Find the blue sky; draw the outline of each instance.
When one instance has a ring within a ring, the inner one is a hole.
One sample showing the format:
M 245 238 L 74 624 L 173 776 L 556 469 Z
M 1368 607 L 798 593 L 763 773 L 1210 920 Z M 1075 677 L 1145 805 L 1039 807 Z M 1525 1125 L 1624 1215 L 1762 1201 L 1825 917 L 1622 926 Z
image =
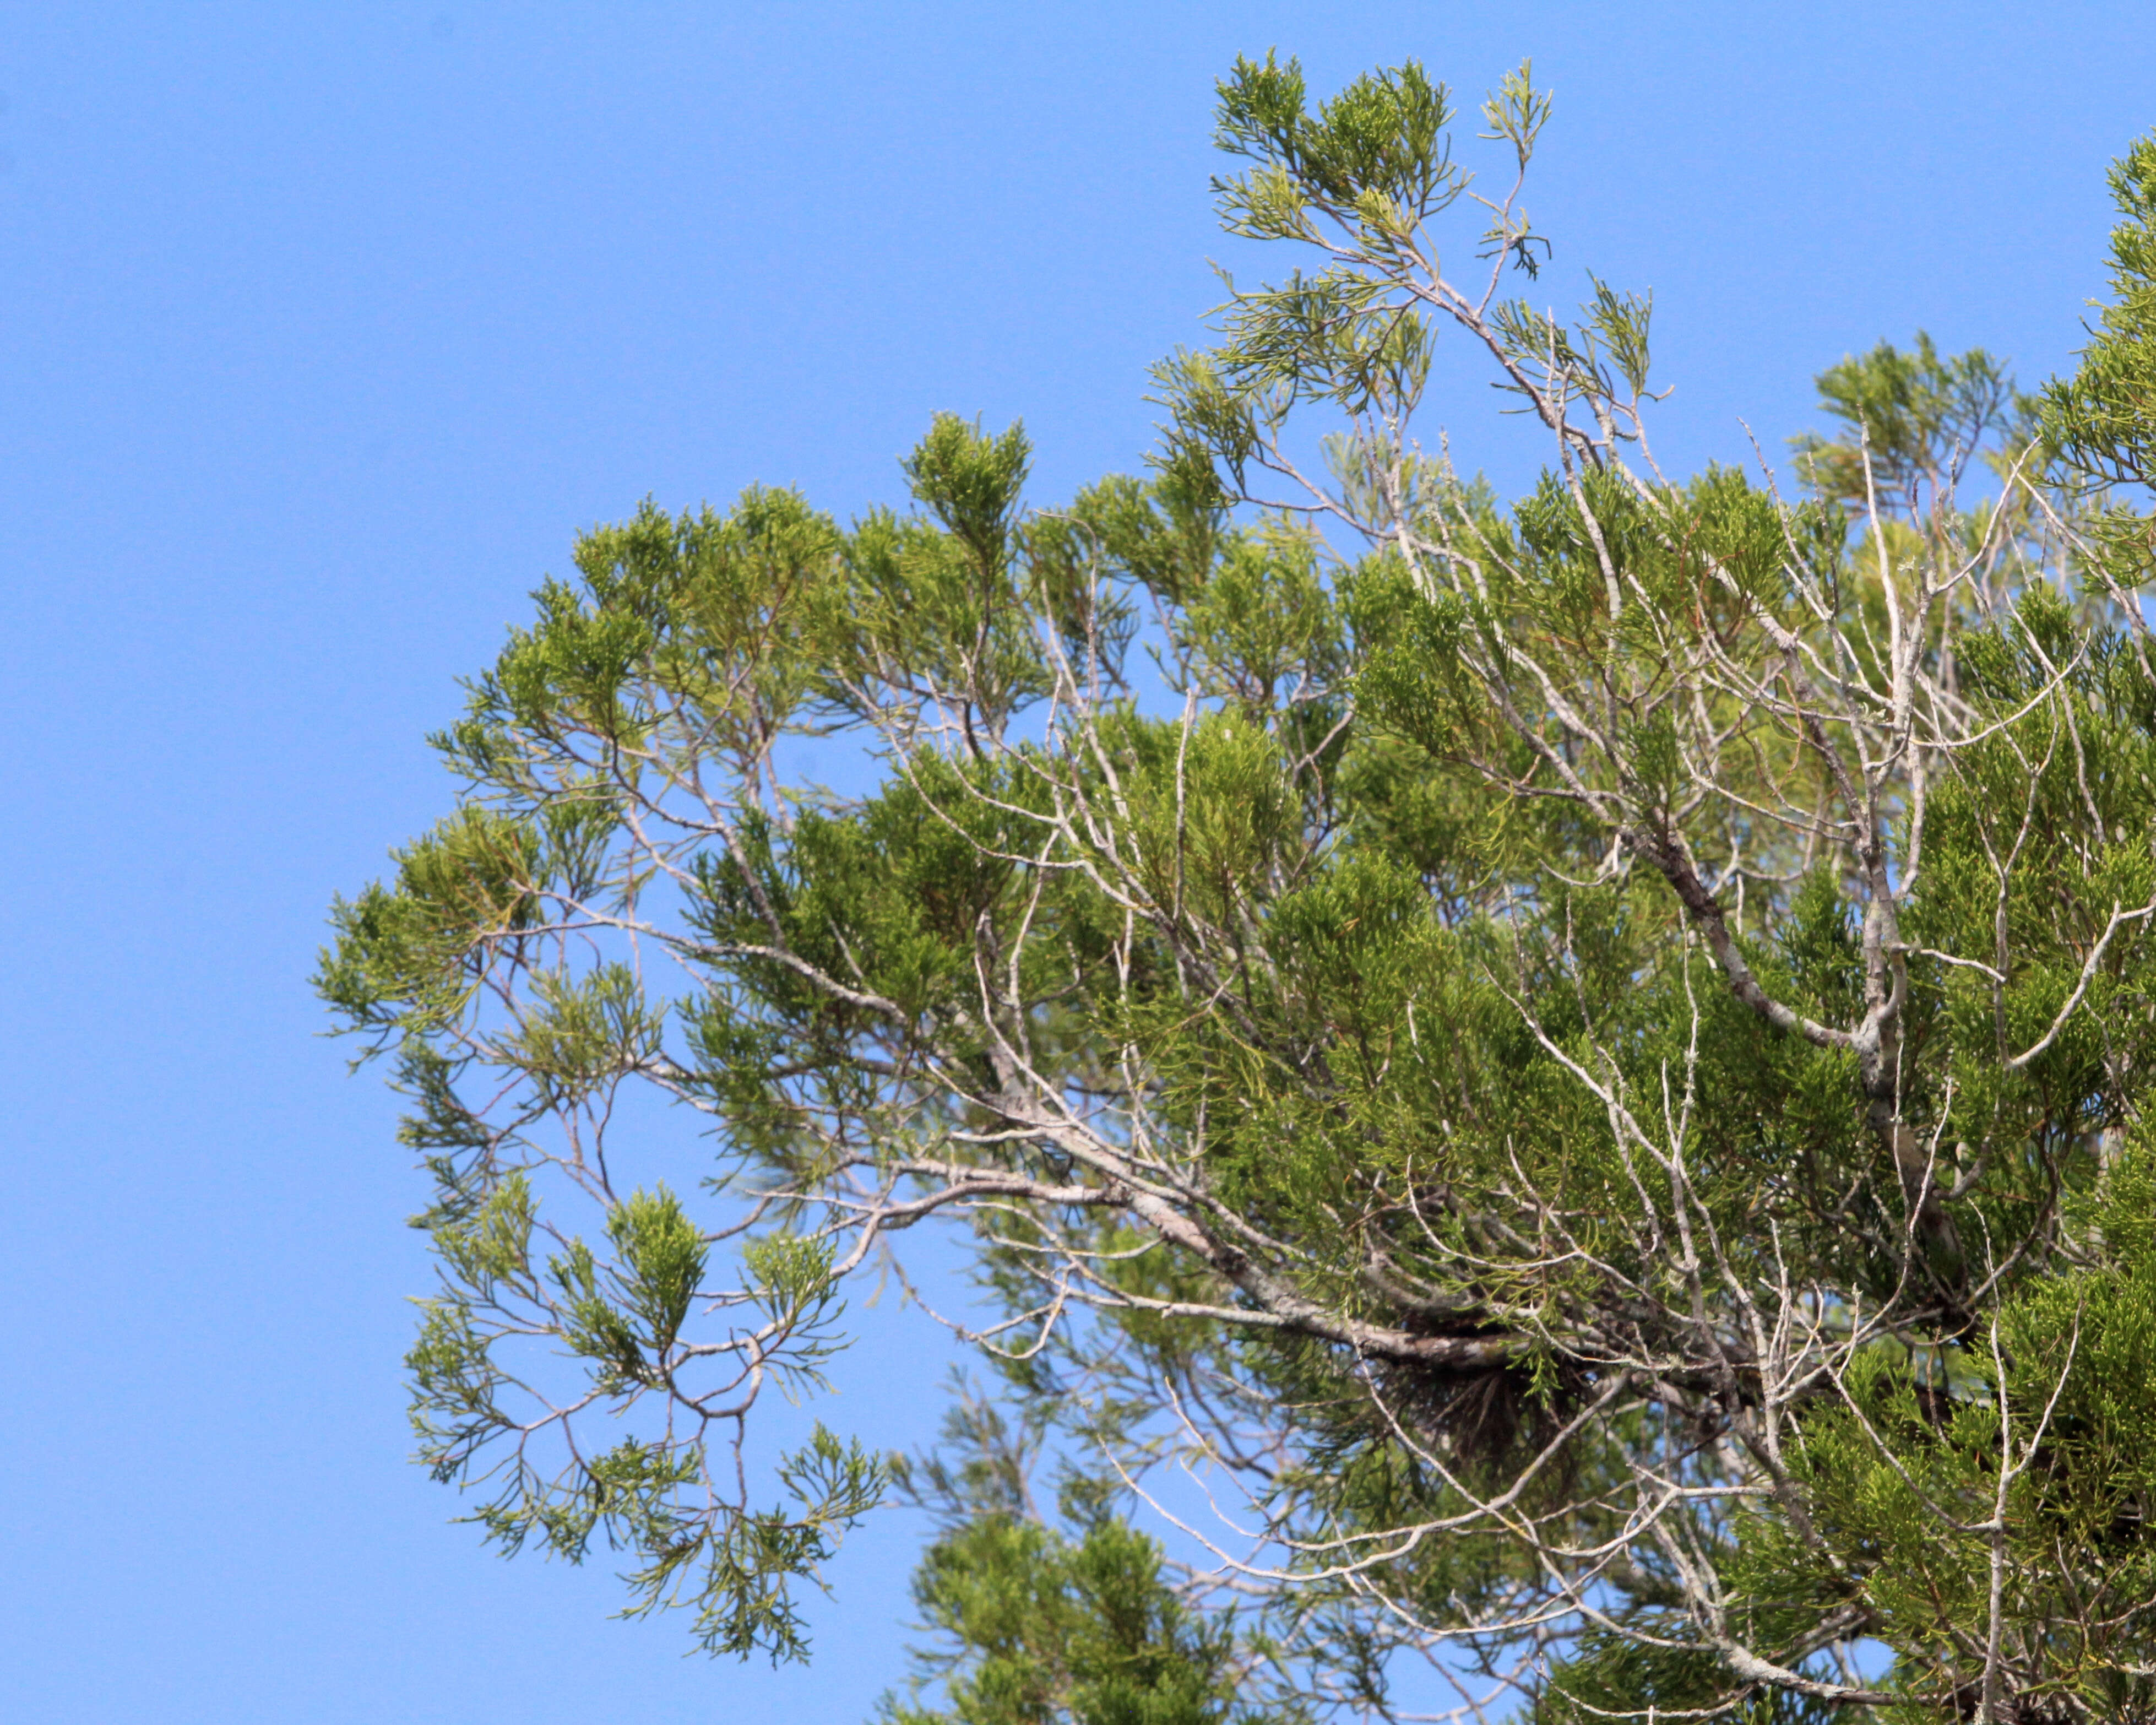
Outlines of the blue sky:
M 1044 501 L 1141 459 L 1150 437 L 1143 372 L 1210 304 L 1209 86 L 1238 52 L 1299 52 L 1319 87 L 1411 55 L 1471 95 L 1528 54 L 1559 104 L 1529 207 L 1557 245 L 1548 292 L 1575 298 L 1586 270 L 1655 293 L 1666 457 L 1678 468 L 1746 454 L 1741 417 L 1772 447 L 1811 420 L 1810 375 L 1882 336 L 1990 347 L 2032 382 L 2066 362 L 2102 275 L 2106 162 L 2156 120 L 2156 37 L 2127 5 L 1067 5 L 406 4 L 0 7 L 0 1053 L 7 1370 L 0 1409 L 0 1717 L 88 1721 L 858 1720 L 898 1670 L 913 1527 L 887 1521 L 847 1553 L 806 1671 L 684 1660 L 682 1625 L 614 1624 L 608 1577 L 484 1556 L 446 1494 L 407 1466 L 398 1363 L 426 1265 L 401 1218 L 422 1201 L 376 1081 L 349 1079 L 305 985 L 327 902 L 445 808 L 450 788 L 421 745 L 583 524 L 782 481 L 843 515 L 901 497 L 896 459 L 939 408 L 1028 423 Z M 833 1420 L 885 1445 L 928 1434 L 940 1344 L 882 1312 L 847 1365 Z M 1517 489 L 1532 466 L 1476 385 L 1438 403 L 1458 458 Z

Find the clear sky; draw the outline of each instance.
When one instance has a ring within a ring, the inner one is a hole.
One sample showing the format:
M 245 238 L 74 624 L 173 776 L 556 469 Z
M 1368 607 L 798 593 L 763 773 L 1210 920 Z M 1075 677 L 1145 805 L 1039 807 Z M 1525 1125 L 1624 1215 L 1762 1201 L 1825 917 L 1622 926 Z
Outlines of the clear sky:
M 1198 3 L 526 5 L 310 4 L 0 5 L 0 880 L 1 1191 L 0 1719 L 105 1722 L 858 1720 L 896 1676 L 914 1529 L 890 1521 L 848 1553 L 806 1671 L 684 1660 L 684 1625 L 614 1624 L 608 1577 L 484 1556 L 449 1496 L 407 1466 L 398 1363 L 427 1268 L 401 1218 L 423 1200 L 374 1078 L 349 1079 L 305 985 L 327 902 L 446 808 L 450 788 L 421 745 L 582 524 L 786 481 L 842 515 L 901 497 L 896 459 L 940 408 L 1029 426 L 1044 501 L 1141 459 L 1150 437 L 1143 372 L 1211 303 L 1210 84 L 1239 52 L 1298 52 L 1319 86 L 1413 55 L 1471 96 L 1528 54 L 1558 103 L 1531 208 L 1557 246 L 1547 293 L 1576 299 L 1588 270 L 1655 294 L 1666 454 L 1678 467 L 1745 455 L 1740 416 L 1772 447 L 1810 421 L 1812 373 L 1882 336 L 1989 346 L 2031 383 L 2066 362 L 2102 275 L 2106 162 L 2156 119 L 2156 33 L 2138 5 Z M 834 1422 L 886 1445 L 927 1434 L 939 1344 L 884 1315 L 846 1367 Z M 1437 404 L 1460 459 L 1515 489 L 1532 470 L 1475 386 Z

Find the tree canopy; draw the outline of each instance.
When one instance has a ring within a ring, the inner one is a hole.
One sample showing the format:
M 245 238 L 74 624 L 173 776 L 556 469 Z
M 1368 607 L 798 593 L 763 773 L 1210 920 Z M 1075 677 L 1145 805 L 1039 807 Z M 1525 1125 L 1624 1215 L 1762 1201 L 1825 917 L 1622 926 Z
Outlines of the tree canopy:
M 893 1720 L 1189 1722 L 1389 1714 L 1407 1663 L 1455 1687 L 1463 1717 L 2066 1720 L 2156 1717 L 2156 691 L 2142 590 L 2156 570 L 2156 139 L 2118 165 L 2112 286 L 2076 373 L 2025 398 L 1990 356 L 1881 344 L 1820 377 L 1821 433 L 1784 464 L 1668 475 L 1651 452 L 1650 301 L 1590 276 L 1576 317 L 1537 307 L 1553 255 L 1519 199 L 1551 103 L 1522 68 L 1481 106 L 1482 179 L 1454 158 L 1451 96 L 1411 63 L 1312 100 L 1296 64 L 1267 57 L 1219 85 L 1222 221 L 1301 259 L 1276 283 L 1229 286 L 1210 345 L 1158 367 L 1164 434 L 1147 478 L 1109 477 L 1055 507 L 1029 500 L 1027 436 L 940 416 L 903 465 L 915 507 L 839 523 L 788 490 L 591 530 L 435 744 L 463 786 L 449 815 L 335 914 L 321 992 L 408 1095 L 440 1277 L 408 1359 L 421 1458 L 506 1548 L 626 1549 L 632 1610 L 681 1604 L 712 1651 L 803 1653 L 802 1597 L 847 1527 L 893 1496 L 937 1512 L 916 1599 L 935 1641 Z M 844 1372 L 846 1298 L 933 1228 L 967 1255 L 979 1296 L 960 1323 L 990 1375 L 957 1402 L 949 1448 L 901 1461 L 821 1425 L 767 1477 L 738 1465 L 758 1404 Z M 1540 481 L 1508 503 L 1431 443 L 1425 397 L 1437 343 L 1464 344 L 1549 448 Z M 860 749 L 880 777 L 859 796 L 814 783 L 812 742 Z M 711 1153 L 694 1191 L 657 1180 L 653 1144 L 701 1132 Z M 1158 1510 L 1178 1467 L 1219 1506 L 1173 1534 Z

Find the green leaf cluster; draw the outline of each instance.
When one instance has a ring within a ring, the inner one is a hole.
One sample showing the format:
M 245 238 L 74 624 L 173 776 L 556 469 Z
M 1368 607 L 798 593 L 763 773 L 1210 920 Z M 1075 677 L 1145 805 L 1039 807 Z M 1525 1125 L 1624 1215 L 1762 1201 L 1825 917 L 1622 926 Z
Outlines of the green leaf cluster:
M 1548 258 L 1517 197 L 1550 106 L 1522 68 L 1482 115 L 1512 189 L 1484 189 L 1454 157 L 1446 90 L 1409 64 L 1312 104 L 1298 66 L 1268 55 L 1222 83 L 1219 141 L 1245 166 L 1215 187 L 1232 231 L 1317 250 L 1314 270 L 1229 294 L 1211 348 L 1167 362 L 1157 467 L 1036 504 L 1026 434 L 940 414 L 901 467 L 913 506 L 841 523 L 782 490 L 589 530 L 436 743 L 461 784 L 453 812 L 333 913 L 320 991 L 408 1096 L 439 1278 L 408 1361 L 421 1461 L 480 1493 L 488 1537 L 580 1562 L 598 1540 L 628 1553 L 632 1611 L 685 1604 L 712 1651 L 803 1655 L 801 1609 L 846 1529 L 895 1490 L 941 1506 L 915 1599 L 938 1644 L 893 1720 L 1172 1724 L 1399 1712 L 1392 1673 L 1413 1657 L 1534 1718 L 2128 1717 L 2155 1668 L 2155 1431 L 2156 695 L 2146 623 L 2156 145 L 2121 164 L 2114 287 L 2078 372 L 2027 403 L 1990 356 L 1881 344 L 1820 376 L 1831 432 L 1799 442 L 1800 495 L 1732 468 L 1672 480 L 1650 456 L 1650 299 L 1594 279 L 1571 322 L 1500 292 Z M 1089 1459 L 1047 1516 L 981 1415 L 972 1460 L 897 1465 L 824 1427 L 762 1472 L 749 1465 L 763 1397 L 829 1389 L 864 1282 L 916 1295 L 912 1240 L 938 1228 L 976 1279 L 967 1326 L 1034 1442 Z M 1412 426 L 1439 339 L 1466 341 L 1550 442 L 1548 470 L 1509 503 L 1419 445 Z M 1221 1497 L 1231 1609 L 1140 1527 L 1142 1501 L 1179 1466 Z M 860 795 L 818 782 L 833 747 L 876 768 Z M 1289 434 L 1317 413 L 1325 466 Z

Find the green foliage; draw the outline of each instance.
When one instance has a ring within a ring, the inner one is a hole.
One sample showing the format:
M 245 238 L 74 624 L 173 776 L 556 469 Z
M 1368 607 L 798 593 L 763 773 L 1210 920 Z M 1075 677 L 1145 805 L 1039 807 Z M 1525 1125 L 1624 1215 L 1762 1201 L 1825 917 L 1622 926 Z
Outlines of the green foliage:
M 2113 302 L 2100 309 L 2096 329 L 2076 373 L 2047 386 L 2043 397 L 2046 434 L 2077 470 L 2098 484 L 2148 485 L 2156 476 L 2156 426 L 2149 406 L 2156 394 L 2156 135 L 2137 141 L 2110 172 L 2110 187 L 2123 219 L 2112 233 L 2109 254 Z
M 896 1703 L 886 1715 L 897 1725 L 928 1725 L 947 1721 L 973 1725 L 1212 1725 L 1229 1717 L 1223 1650 L 1202 1624 L 1194 1625 L 1162 1578 L 1158 1543 L 1115 1519 L 1100 1521 L 1074 1543 L 1033 1522 L 988 1518 L 948 1535 L 931 1548 L 915 1585 L 915 1599 L 927 1621 L 963 1650 L 944 1682 L 950 1698 L 946 1710 Z
M 886 1695 L 880 1716 L 892 1725 L 1288 1725 L 1306 1715 L 1266 1668 L 1267 1647 L 1230 1609 L 1208 1611 L 1172 1581 L 1159 1543 L 1106 1509 L 1102 1483 L 1065 1470 L 1060 1497 L 1066 1515 L 1045 1519 L 1035 1513 L 1030 1490 L 1040 1430 L 1014 1426 L 963 1383 L 946 1425 L 947 1447 L 900 1463 L 901 1485 L 940 1522 L 913 1581 L 913 1599 L 935 1645 L 916 1651 L 907 1696 Z
M 326 957 L 318 982 L 320 993 L 352 1026 L 383 1037 L 422 1034 L 453 1017 L 468 1000 L 483 951 L 529 926 L 536 849 L 530 828 L 482 808 L 467 806 L 439 824 L 433 833 L 393 854 L 398 874 L 393 888 L 372 884 L 354 902 L 337 899 L 331 912 L 337 944 Z
M 2042 393 L 2041 427 L 2044 439 L 2095 508 L 2081 553 L 2086 567 L 2113 594 L 2131 594 L 2149 578 L 2156 563 L 2146 512 L 2111 493 L 2118 487 L 2148 489 L 2156 480 L 2156 134 L 2137 141 L 2111 171 L 2110 187 L 2122 218 L 2112 232 L 2110 252 L 2111 303 L 2100 308 L 2096 327 L 2072 376 L 2052 381 Z
M 893 1719 L 1168 1724 L 1402 1713 L 1399 1673 L 1417 1657 L 1486 1716 L 2099 1719 L 2145 1715 L 2156 1645 L 2155 1446 L 2156 691 L 2143 610 L 2156 324 L 2148 238 L 2156 143 L 2121 164 L 2113 300 L 2076 372 L 2028 405 L 1989 357 L 1881 344 L 1820 377 L 1834 434 L 1799 443 L 1800 498 L 1732 468 L 1671 480 L 1650 458 L 1650 298 L 1593 278 L 1572 321 L 1502 295 L 1549 257 L 1517 200 L 1550 105 L 1522 69 L 1482 110 L 1506 186 L 1487 191 L 1454 156 L 1446 90 L 1409 64 L 1313 103 L 1294 61 L 1240 61 L 1219 90 L 1223 219 L 1246 238 L 1318 248 L 1315 271 L 1229 293 L 1210 348 L 1165 362 L 1158 466 L 1036 507 L 1024 434 L 939 415 L 901 467 L 916 507 L 839 524 L 785 490 L 592 529 L 436 743 L 464 784 L 454 812 L 332 916 L 320 990 L 408 1096 L 439 1278 L 408 1361 L 421 1461 L 480 1494 L 475 1521 L 506 1550 L 626 1553 L 631 1611 L 683 1604 L 713 1651 L 803 1655 L 800 1600 L 853 1522 L 894 1491 L 938 1514 L 916 1599 L 935 1641 Z M 805 1404 L 832 1386 L 860 1277 L 906 1291 L 913 1230 L 943 1227 L 976 1278 L 968 1317 L 1019 1424 L 968 1401 L 963 1455 L 892 1463 L 824 1428 L 757 1469 L 767 1390 Z M 1422 448 L 1412 423 L 1437 340 L 1465 340 L 1551 441 L 1548 471 L 1509 504 Z M 1219 1507 L 1201 1568 L 1142 1530 L 1146 1500 L 1192 1475 Z M 811 776 L 827 742 L 874 757 L 880 782 L 841 798 Z M 654 1153 L 657 1101 L 712 1153 L 686 1180 Z M 1061 1458 L 1056 1511 L 1029 1495 L 1034 1451 Z
M 1808 480 L 1825 495 L 1861 508 L 1878 492 L 1906 499 L 1912 513 L 1924 492 L 1950 492 L 2011 403 L 2011 388 L 1999 363 L 1980 349 L 1942 357 L 1929 335 L 1918 331 L 1913 350 L 1906 354 L 1884 341 L 1861 357 L 1849 357 L 1820 375 L 1820 405 L 1856 433 L 1858 441 L 1830 443 L 1815 437 L 1799 438 L 1799 465 Z

